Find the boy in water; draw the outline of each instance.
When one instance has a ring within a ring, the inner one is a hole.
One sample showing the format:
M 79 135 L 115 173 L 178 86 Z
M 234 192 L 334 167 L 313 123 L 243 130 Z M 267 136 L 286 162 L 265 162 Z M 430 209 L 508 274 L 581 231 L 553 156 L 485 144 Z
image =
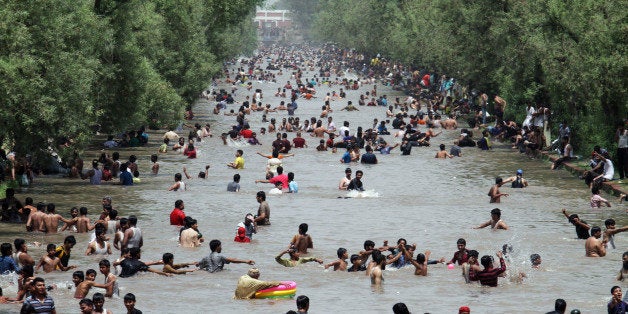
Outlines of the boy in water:
M 339 248 L 337 251 L 338 260 L 332 262 L 325 265 L 325 269 L 327 269 L 332 266 L 334 267 L 333 270 L 335 271 L 339 270 L 342 271 L 346 271 L 347 269 L 348 263 L 347 265 L 346 259 L 348 258 L 348 254 L 346 249 L 344 248 Z
M 44 272 L 47 273 L 54 271 L 55 269 L 59 269 L 63 271 L 66 271 L 77 267 L 73 265 L 66 267 L 61 264 L 60 258 L 56 256 L 56 244 L 48 244 L 47 249 L 47 254 L 42 257 L 37 267 L 36 266 L 36 271 L 38 271 L 40 267 L 43 267 Z
M 427 251 L 426 249 L 425 254 L 419 253 L 417 255 L 416 260 L 410 259 L 410 262 L 415 266 L 415 270 L 414 274 L 420 276 L 427 276 L 427 264 L 429 257 L 431 253 L 428 249 Z
M 142 314 L 142 311 L 139 310 L 135 308 L 136 300 L 135 295 L 131 293 L 127 293 L 124 297 L 124 304 L 127 310 L 127 314 Z
M 530 256 L 531 266 L 531 267 L 535 269 L 539 269 L 541 266 L 541 261 L 542 263 L 541 257 L 540 255 L 535 253 Z
M 99 262 L 99 269 L 101 273 L 105 276 L 105 285 L 107 286 L 105 294 L 106 297 L 111 297 L 115 294 L 117 297 L 119 294 L 119 290 L 118 285 L 117 278 L 114 274 L 110 272 L 111 268 L 111 263 L 106 259 L 104 259 Z
M 488 193 L 488 195 L 490 198 L 490 203 L 500 203 L 500 199 L 502 195 L 506 197 L 510 195 L 508 194 L 499 192 L 499 187 L 503 186 L 503 179 L 500 177 L 496 177 L 495 181 L 495 185 L 492 186 Z
M 189 272 L 193 272 L 197 270 L 198 269 L 183 270 L 180 268 L 184 268 L 193 265 L 194 265 L 198 264 L 194 262 L 190 263 L 174 264 L 173 259 L 174 261 L 174 257 L 172 253 L 164 253 L 162 257 L 162 258 L 164 265 L 162 270 L 164 273 L 177 274 L 185 274 Z
M 76 289 L 74 297 L 78 299 L 82 299 L 82 298 L 86 297 L 92 287 L 97 287 L 106 289 L 108 285 L 97 284 L 94 280 L 97 274 L 94 269 L 87 269 L 85 276 L 84 276 L 82 271 L 76 271 L 73 273 L 73 277 L 72 281 L 75 283 Z
M 476 227 L 473 228 L 476 229 L 480 229 L 486 227 L 490 225 L 492 229 L 499 229 L 508 230 L 508 226 L 506 224 L 502 219 L 501 221 L 501 210 L 498 208 L 494 208 L 491 212 L 491 218 L 488 222 L 483 223 Z
M 308 223 L 301 223 L 298 228 L 298 234 L 294 235 L 290 243 L 290 248 L 296 248 L 298 253 L 307 254 L 307 248 L 313 248 L 313 242 L 311 236 L 307 234 L 308 228 Z
M 93 308 L 93 312 L 95 314 L 101 313 L 104 314 L 112 314 L 112 312 L 111 311 L 104 308 L 104 301 L 105 303 L 104 295 L 101 293 L 97 292 L 96 294 L 95 292 L 92 298 L 94 310 Z

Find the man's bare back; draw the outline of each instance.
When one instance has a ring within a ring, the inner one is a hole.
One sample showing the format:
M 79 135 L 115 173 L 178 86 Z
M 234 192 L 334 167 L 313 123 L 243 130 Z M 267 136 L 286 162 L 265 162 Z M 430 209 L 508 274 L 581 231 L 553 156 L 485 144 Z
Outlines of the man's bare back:
M 586 256 L 589 257 L 604 257 L 606 254 L 606 250 L 600 240 L 593 236 L 591 236 L 586 240 L 585 244 Z

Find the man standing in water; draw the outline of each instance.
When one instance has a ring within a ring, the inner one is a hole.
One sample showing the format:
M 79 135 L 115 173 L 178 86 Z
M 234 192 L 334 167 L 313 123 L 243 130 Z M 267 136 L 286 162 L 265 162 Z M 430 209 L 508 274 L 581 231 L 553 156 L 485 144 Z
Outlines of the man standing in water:
M 585 239 L 585 240 L 589 238 L 589 232 L 590 226 L 584 221 L 579 219 L 579 217 L 577 214 L 573 214 L 569 215 L 566 209 L 562 209 L 562 212 L 566 218 L 568 218 L 569 222 L 573 224 L 575 227 L 576 232 L 578 237 L 578 239 Z
M 585 244 L 586 256 L 589 257 L 605 257 L 606 253 L 605 243 L 601 242 L 599 239 L 602 234 L 601 228 L 597 226 L 591 227 L 591 236 L 586 240 Z
M 498 190 L 503 184 L 503 179 L 500 177 L 496 177 L 495 182 L 495 183 L 489 191 L 488 195 L 490 198 L 490 203 L 500 203 L 500 200 L 501 196 L 507 196 L 510 194 L 502 193 Z
M 483 223 L 473 229 L 479 229 L 484 228 L 490 225 L 492 229 L 499 229 L 508 230 L 508 227 L 505 222 L 501 220 L 501 210 L 498 208 L 494 208 L 491 212 L 491 218 L 488 222 Z
M 259 204 L 257 216 L 254 219 L 254 223 L 257 225 L 270 225 L 270 208 L 267 202 L 266 201 L 266 195 L 264 191 L 259 191 L 256 196 L 256 198 Z
M 252 260 L 242 260 L 234 258 L 227 257 L 222 254 L 221 253 L 222 248 L 220 240 L 215 239 L 210 241 L 209 245 L 210 247 L 211 253 L 198 262 L 197 266 L 201 269 L 205 270 L 212 273 L 218 271 L 223 271 L 224 264 L 235 263 L 245 263 L 250 265 L 254 265 L 256 263 Z

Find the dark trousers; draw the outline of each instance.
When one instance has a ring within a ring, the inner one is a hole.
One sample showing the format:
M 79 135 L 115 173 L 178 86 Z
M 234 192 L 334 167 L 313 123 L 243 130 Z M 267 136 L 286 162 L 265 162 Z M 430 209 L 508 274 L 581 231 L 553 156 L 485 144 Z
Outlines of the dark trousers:
M 617 156 L 618 160 L 616 170 L 617 168 L 618 174 L 619 172 L 620 179 L 625 179 L 623 178 L 628 177 L 628 148 L 618 148 L 617 151 Z

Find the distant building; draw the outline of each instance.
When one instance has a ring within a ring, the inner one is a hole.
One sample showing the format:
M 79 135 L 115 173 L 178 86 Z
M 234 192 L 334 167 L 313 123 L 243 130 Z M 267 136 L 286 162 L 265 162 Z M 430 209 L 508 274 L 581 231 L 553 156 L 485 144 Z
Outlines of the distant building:
M 292 19 L 290 11 L 286 10 L 268 10 L 258 9 L 254 21 L 257 26 L 259 35 L 263 41 L 279 41 L 285 38 L 286 34 L 292 27 Z

